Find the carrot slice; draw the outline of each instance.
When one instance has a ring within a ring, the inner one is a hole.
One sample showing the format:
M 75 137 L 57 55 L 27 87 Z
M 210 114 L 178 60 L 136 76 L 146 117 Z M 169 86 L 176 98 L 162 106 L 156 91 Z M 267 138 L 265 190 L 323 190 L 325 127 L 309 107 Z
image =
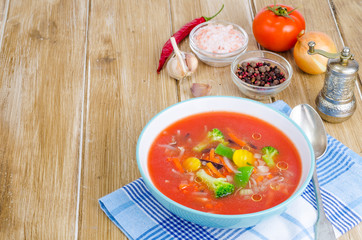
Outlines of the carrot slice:
M 212 172 L 213 173 L 218 177 L 223 178 L 225 177 L 214 167 L 212 163 L 208 162 L 206 165 Z
M 209 175 L 212 176 L 213 175 L 211 170 L 208 168 L 204 168 L 205 172 Z
M 216 149 L 212 148 L 209 153 L 209 160 L 216 163 L 220 163 L 219 159 L 215 157 L 215 150 Z
M 182 173 L 184 173 L 184 170 L 178 158 L 172 158 L 172 160 L 177 169 Z
M 213 147 L 210 151 L 210 159 L 214 159 L 215 155 L 215 152 L 213 151 L 215 151 Z
M 233 141 L 237 144 L 242 147 L 246 145 L 246 142 L 242 140 L 237 137 L 231 132 L 228 133 L 228 134 L 232 141 Z
M 223 158 L 222 157 L 218 157 L 221 162 L 227 171 L 228 172 L 230 173 L 233 172 L 228 166 L 225 162 Z
M 262 182 L 264 178 L 265 177 L 261 175 L 257 177 L 256 181 L 258 182 Z
M 212 209 L 213 207 L 213 205 L 209 203 L 207 203 L 206 205 L 205 203 L 205 208 Z

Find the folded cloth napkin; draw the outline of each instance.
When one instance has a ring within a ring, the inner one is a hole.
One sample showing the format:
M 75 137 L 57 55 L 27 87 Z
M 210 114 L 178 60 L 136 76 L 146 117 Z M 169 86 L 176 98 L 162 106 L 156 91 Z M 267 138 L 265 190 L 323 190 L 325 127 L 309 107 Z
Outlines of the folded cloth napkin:
M 180 218 L 171 213 L 160 204 L 150 193 L 141 178 L 99 199 L 100 207 L 115 224 L 130 239 L 228 239 L 256 239 L 260 240 L 271 239 L 285 240 L 314 239 L 314 225 L 317 215 L 313 186 L 310 182 L 304 193 L 291 204 L 284 213 L 266 220 L 255 226 L 246 228 L 230 229 L 213 228 L 197 225 Z M 317 161 L 317 171 L 325 210 L 328 218 L 333 224 L 336 237 L 340 236 L 361 222 L 362 210 L 362 190 L 361 186 L 362 178 L 362 158 L 335 139 L 328 135 L 328 148 L 324 156 Z M 284 101 L 278 101 L 269 105 L 282 113 L 289 115 L 291 109 Z

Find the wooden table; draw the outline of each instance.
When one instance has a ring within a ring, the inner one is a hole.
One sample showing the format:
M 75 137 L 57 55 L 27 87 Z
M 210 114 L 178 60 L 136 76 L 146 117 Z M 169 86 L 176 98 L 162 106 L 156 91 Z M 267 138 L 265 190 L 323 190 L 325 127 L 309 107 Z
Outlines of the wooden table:
M 196 73 L 190 79 L 180 83 L 168 77 L 166 71 L 156 74 L 160 51 L 165 41 L 184 24 L 195 18 L 213 15 L 224 2 L 225 8 L 217 18 L 240 24 L 249 34 L 249 50 L 259 49 L 251 30 L 252 19 L 256 12 L 273 1 L 259 0 L 196 0 L 123 0 L 115 1 L 93 0 L 40 0 L 34 1 L 0 0 L 0 64 L 1 68 L 0 81 L 0 239 L 125 239 L 124 235 L 106 216 L 101 210 L 98 203 L 99 198 L 140 177 L 135 156 L 137 139 L 142 129 L 153 116 L 164 108 L 183 100 L 191 98 L 190 86 L 196 82 L 212 84 L 212 95 L 242 96 L 231 80 L 229 67 L 213 68 L 201 63 Z M 340 50 L 343 45 L 349 46 L 359 62 L 362 63 L 362 48 L 360 41 L 362 30 L 362 2 L 358 0 L 295 0 L 282 2 L 297 6 L 306 19 L 307 31 L 323 31 L 332 37 Z M 271 102 L 282 99 L 292 107 L 301 103 L 308 103 L 315 107 L 314 99 L 324 84 L 324 75 L 309 75 L 300 71 L 293 60 L 292 51 L 280 54 L 289 60 L 294 70 L 292 83 L 284 92 L 263 102 Z M 362 107 L 360 69 L 355 91 L 358 107 L 352 118 L 340 124 L 326 124 L 328 133 L 361 155 L 362 149 L 361 135 Z M 339 239 L 361 239 L 361 223 Z M 188 39 L 179 44 L 182 50 L 189 50 Z

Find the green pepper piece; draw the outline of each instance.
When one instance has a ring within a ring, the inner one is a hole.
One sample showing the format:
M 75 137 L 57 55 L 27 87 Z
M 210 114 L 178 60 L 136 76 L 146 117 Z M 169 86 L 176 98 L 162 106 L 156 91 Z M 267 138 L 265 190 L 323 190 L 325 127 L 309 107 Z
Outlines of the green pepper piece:
M 227 157 L 227 158 L 232 160 L 233 156 L 235 150 L 224 145 L 220 143 L 216 148 L 215 151 L 215 153 L 220 155 L 223 156 Z
M 240 171 L 240 173 L 236 173 L 234 177 L 234 182 L 237 187 L 240 187 L 245 188 L 249 181 L 249 179 L 253 171 L 254 167 L 252 166 L 246 166 L 238 168 L 238 171 Z

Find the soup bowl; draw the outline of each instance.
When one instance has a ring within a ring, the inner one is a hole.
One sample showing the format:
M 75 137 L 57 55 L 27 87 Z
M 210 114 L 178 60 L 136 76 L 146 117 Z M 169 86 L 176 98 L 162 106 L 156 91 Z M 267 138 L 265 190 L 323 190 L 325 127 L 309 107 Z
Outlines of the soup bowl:
M 304 191 L 311 179 L 315 163 L 313 149 L 307 137 L 304 133 L 292 120 L 282 113 L 273 109 L 267 105 L 253 100 L 236 97 L 224 96 L 210 96 L 191 99 L 181 102 L 167 108 L 159 113 L 150 120 L 144 128 L 139 137 L 136 151 L 138 168 L 148 189 L 155 198 L 167 209 L 174 214 L 184 219 L 200 225 L 219 228 L 232 228 L 247 227 L 255 225 L 267 218 L 280 214 Z M 193 115 L 202 113 L 215 112 L 213 111 L 232 112 L 239 113 L 251 116 L 266 121 L 278 129 L 287 136 L 294 145 L 301 159 L 301 176 L 297 188 L 289 198 L 283 202 L 271 208 L 259 212 L 244 214 L 229 215 L 209 213 L 196 210 L 182 205 L 174 201 L 162 193 L 155 185 L 151 177 L 148 165 L 148 158 L 151 147 L 158 135 L 167 127 L 180 120 Z

